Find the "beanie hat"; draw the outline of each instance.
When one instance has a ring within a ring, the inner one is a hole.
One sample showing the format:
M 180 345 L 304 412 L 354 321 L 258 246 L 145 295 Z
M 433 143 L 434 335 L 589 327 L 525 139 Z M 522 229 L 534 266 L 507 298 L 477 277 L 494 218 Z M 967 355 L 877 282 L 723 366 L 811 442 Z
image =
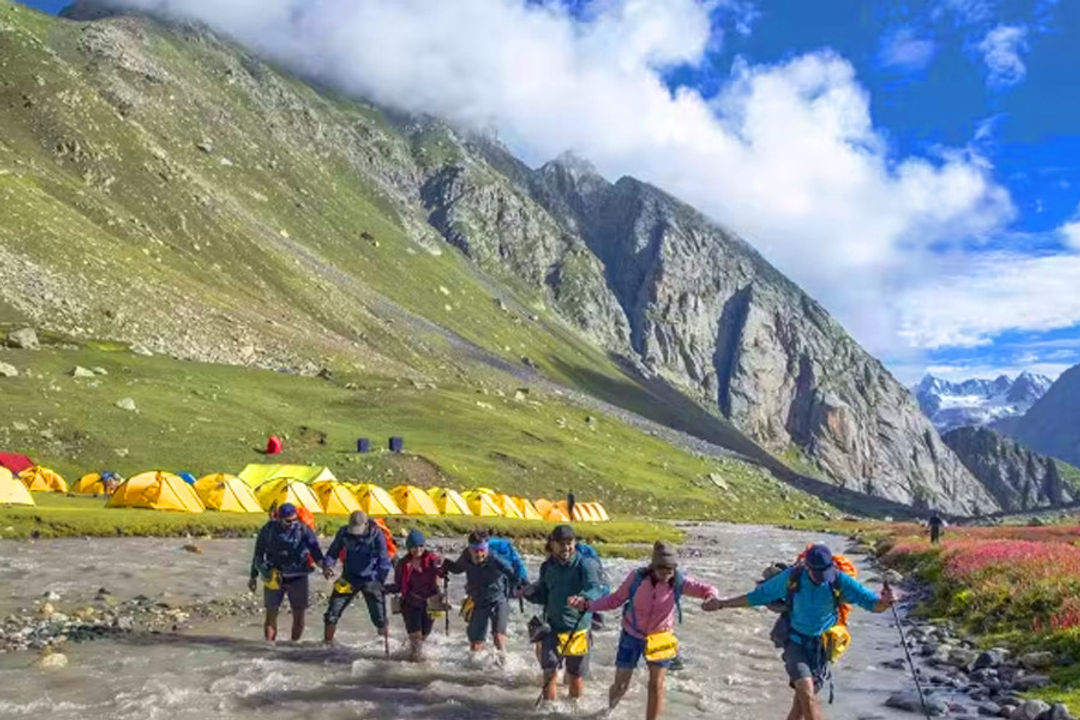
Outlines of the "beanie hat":
M 410 549 L 416 547 L 422 547 L 427 543 L 424 534 L 419 529 L 413 528 L 408 533 L 406 540 L 406 548 Z

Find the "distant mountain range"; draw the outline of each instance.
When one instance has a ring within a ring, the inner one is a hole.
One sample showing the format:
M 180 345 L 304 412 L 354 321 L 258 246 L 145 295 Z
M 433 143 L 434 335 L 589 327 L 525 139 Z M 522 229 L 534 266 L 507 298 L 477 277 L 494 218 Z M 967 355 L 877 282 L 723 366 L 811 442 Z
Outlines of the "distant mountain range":
M 994 423 L 995 429 L 1012 437 L 1022 444 L 1036 451 L 1065 461 L 1073 465 L 1080 465 L 1080 364 L 1063 373 L 1034 405 L 1022 417 Z
M 1014 379 L 1004 374 L 994 379 L 970 379 L 956 384 L 928 374 L 913 388 L 913 392 L 923 412 L 942 433 L 955 428 L 971 426 L 979 427 L 1008 418 L 1019 417 L 1028 411 L 1047 391 L 1053 383 L 1049 377 L 1024 371 Z

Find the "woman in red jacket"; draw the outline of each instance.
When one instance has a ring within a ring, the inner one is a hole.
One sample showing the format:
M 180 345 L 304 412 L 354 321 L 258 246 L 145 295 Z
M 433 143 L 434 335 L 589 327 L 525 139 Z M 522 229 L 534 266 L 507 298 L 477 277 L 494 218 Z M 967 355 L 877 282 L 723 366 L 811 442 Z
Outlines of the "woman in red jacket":
M 442 560 L 439 555 L 425 549 L 425 537 L 417 528 L 409 532 L 406 542 L 407 553 L 396 564 L 393 591 L 401 594 L 401 609 L 410 642 L 410 660 L 417 661 L 422 658 L 422 645 L 434 626 L 429 603 L 431 598 L 439 598 L 441 594 L 438 585 Z M 436 601 L 435 605 L 441 608 L 444 604 Z

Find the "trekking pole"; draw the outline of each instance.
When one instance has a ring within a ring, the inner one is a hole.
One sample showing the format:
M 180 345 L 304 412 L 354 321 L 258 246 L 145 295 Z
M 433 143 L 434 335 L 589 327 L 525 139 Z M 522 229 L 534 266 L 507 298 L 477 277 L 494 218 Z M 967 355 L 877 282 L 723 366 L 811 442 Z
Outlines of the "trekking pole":
M 449 636 L 450 616 L 450 609 L 451 607 L 449 593 L 449 577 L 444 575 L 444 600 L 443 604 L 445 609 L 444 612 L 444 625 L 445 635 Z
M 557 676 L 557 675 L 562 666 L 565 654 L 578 631 L 588 611 L 582 611 L 573 629 L 569 634 L 561 649 L 557 653 L 557 664 L 552 673 Z M 539 708 L 543 701 L 546 687 L 546 681 L 543 687 L 533 708 Z
M 926 720 L 931 720 L 931 715 L 927 705 L 914 663 L 907 644 L 905 635 L 898 612 L 894 602 L 891 606 L 894 618 L 912 675 Z M 884 585 L 885 590 L 889 590 L 889 583 L 885 580 Z
M 381 597 L 383 620 L 384 618 L 385 625 L 383 630 L 384 648 L 385 656 L 388 660 L 390 657 L 389 632 L 389 617 L 387 613 L 386 596 L 384 591 Z

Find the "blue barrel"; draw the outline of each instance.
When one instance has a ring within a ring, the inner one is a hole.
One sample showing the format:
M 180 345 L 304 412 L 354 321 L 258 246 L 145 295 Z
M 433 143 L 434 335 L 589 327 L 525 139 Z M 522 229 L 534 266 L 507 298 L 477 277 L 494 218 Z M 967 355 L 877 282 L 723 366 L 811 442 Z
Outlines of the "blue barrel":
M 358 438 L 356 444 L 357 452 L 366 454 L 370 452 L 371 446 L 370 438 Z
M 392 452 L 399 453 L 403 452 L 404 448 L 404 441 L 402 437 L 397 436 L 393 436 L 389 438 L 389 450 Z

